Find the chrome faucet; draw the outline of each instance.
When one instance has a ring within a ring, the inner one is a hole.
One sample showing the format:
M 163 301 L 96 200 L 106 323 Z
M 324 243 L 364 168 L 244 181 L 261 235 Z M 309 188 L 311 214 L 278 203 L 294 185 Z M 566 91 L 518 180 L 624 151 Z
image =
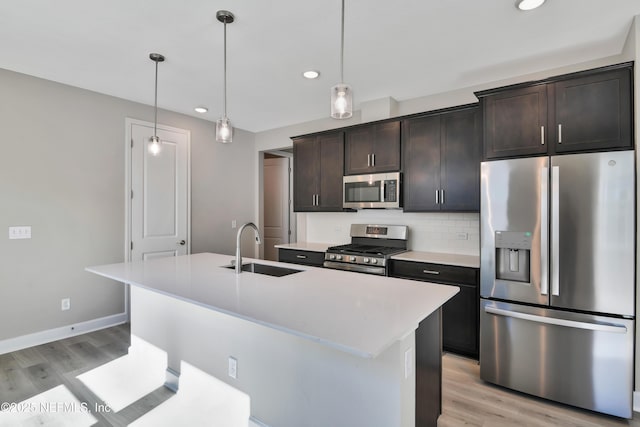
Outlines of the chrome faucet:
M 256 233 L 256 240 L 257 244 L 262 244 L 261 240 L 260 233 L 257 227 L 254 223 L 250 222 L 246 223 L 239 227 L 237 234 L 236 248 L 235 269 L 236 274 L 240 274 L 242 270 L 241 243 L 241 236 L 243 231 L 246 227 L 250 227 L 254 229 Z

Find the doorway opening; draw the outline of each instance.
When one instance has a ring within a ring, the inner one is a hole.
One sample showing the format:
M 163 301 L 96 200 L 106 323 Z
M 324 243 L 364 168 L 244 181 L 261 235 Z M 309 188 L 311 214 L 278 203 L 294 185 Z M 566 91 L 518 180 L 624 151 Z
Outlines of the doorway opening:
M 260 168 L 261 172 L 260 189 L 260 221 L 263 234 L 263 243 L 260 247 L 260 257 L 264 259 L 278 261 L 278 250 L 275 246 L 296 241 L 296 224 L 292 201 L 292 177 L 293 157 L 292 148 L 283 148 L 285 149 L 265 151 L 260 153 Z

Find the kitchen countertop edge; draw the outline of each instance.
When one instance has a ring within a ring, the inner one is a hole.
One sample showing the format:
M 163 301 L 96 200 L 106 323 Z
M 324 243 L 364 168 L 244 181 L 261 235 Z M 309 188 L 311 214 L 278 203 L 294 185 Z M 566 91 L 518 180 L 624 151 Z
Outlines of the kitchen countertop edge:
M 396 260 L 430 263 L 472 268 L 480 268 L 480 256 L 445 253 L 432 252 L 410 251 L 406 252 L 391 256 L 391 259 Z

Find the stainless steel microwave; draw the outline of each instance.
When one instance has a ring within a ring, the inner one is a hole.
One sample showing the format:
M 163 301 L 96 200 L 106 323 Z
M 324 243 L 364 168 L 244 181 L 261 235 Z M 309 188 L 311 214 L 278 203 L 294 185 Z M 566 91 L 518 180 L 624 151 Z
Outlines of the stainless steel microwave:
M 401 174 L 398 172 L 389 173 L 343 176 L 343 208 L 361 209 L 366 208 L 401 208 Z

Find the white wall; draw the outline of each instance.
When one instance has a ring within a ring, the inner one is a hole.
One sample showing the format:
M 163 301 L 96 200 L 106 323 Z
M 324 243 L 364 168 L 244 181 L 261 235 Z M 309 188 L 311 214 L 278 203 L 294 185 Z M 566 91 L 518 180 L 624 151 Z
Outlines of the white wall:
M 153 122 L 153 107 L 0 69 L 0 138 L 2 149 L 0 157 L 0 194 L 2 198 L 0 213 L 0 346 L 10 340 L 124 312 L 124 293 L 121 285 L 83 271 L 86 266 L 124 261 L 125 141 L 125 121 L 127 117 Z M 254 134 L 237 130 L 233 145 L 215 144 L 213 123 L 160 109 L 158 123 L 191 130 L 192 170 L 192 252 L 210 251 L 233 254 L 235 247 L 235 230 L 231 229 L 231 219 L 253 220 L 255 197 L 254 184 Z M 32 240 L 8 240 L 8 226 L 32 225 Z M 61 298 L 71 298 L 71 311 L 60 311 Z

